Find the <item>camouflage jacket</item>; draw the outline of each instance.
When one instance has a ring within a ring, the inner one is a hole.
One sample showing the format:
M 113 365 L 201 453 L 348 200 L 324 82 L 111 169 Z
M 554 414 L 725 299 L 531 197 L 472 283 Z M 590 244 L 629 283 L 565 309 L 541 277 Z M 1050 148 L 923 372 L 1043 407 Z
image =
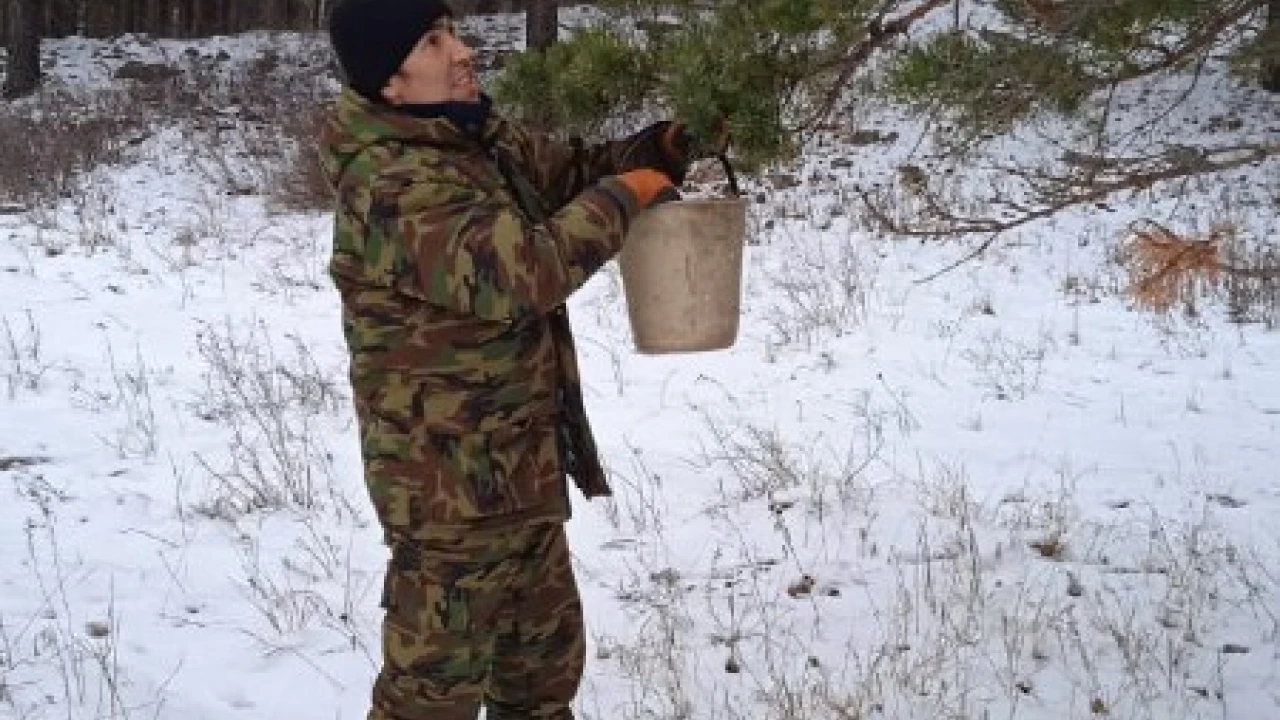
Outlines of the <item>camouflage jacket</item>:
M 566 299 L 621 248 L 635 200 L 608 176 L 615 171 L 621 142 L 587 148 L 531 135 L 495 115 L 472 137 L 444 118 L 423 119 L 369 103 L 348 89 L 333 110 L 323 143 L 323 161 L 338 198 L 330 272 L 340 292 L 367 487 L 388 540 L 439 537 L 492 523 L 568 517 L 567 473 L 588 498 L 610 493 L 585 413 Z

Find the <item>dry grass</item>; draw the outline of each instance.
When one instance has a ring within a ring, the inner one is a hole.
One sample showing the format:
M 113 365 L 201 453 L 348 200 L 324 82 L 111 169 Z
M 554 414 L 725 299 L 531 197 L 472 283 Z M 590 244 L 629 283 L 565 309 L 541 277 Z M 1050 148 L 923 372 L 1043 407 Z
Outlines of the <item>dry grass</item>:
M 20 102 L 0 104 L 0 207 L 10 211 L 46 211 L 89 192 L 87 177 L 97 168 L 119 162 L 165 127 L 179 127 L 194 149 L 189 166 L 201 171 L 228 195 L 261 194 L 279 209 L 287 211 L 327 210 L 332 197 L 320 169 L 316 149 L 320 122 L 332 92 L 325 69 L 327 59 L 318 43 L 315 53 L 284 57 L 270 49 L 240 65 L 224 59 L 189 56 L 171 65 L 173 71 L 151 79 L 116 83 L 106 88 L 72 91 L 53 85 Z
M 322 166 L 317 139 L 320 135 L 326 108 L 321 106 L 295 108 L 282 114 L 276 121 L 279 137 L 277 151 L 281 156 L 269 174 L 268 197 L 276 208 L 285 211 L 327 211 L 332 205 L 332 192 Z
M 118 90 L 101 90 L 80 94 L 58 91 L 41 94 L 27 102 L 0 104 L 0 185 L 0 204 L 28 210 L 44 209 L 82 191 L 81 182 L 94 168 L 118 161 L 124 149 L 144 133 L 148 124 L 147 116 L 135 110 L 128 95 Z M 77 108 L 79 112 L 68 112 L 68 108 Z
M 1269 329 L 1280 328 L 1280 247 L 1259 244 L 1251 247 L 1237 242 L 1229 245 L 1224 253 L 1228 264 L 1235 272 L 1229 272 L 1224 280 L 1224 289 L 1230 320 L 1239 323 L 1260 323 Z
M 205 364 L 205 388 L 192 410 L 209 424 L 228 428 L 230 435 L 227 456 L 196 457 L 212 481 L 213 491 L 198 509 L 203 514 L 232 521 L 258 511 L 290 508 L 305 512 L 332 506 L 339 517 L 354 513 L 350 500 L 338 489 L 332 458 L 320 426 L 323 418 L 338 413 L 346 401 L 334 382 L 335 373 L 319 366 L 309 346 L 296 336 L 287 337 L 294 347 L 291 355 L 276 354 L 268 328 L 259 324 L 246 328 L 237 326 L 228 318 L 224 327 L 206 326 L 197 337 L 198 351 Z
M 1017 492 L 986 500 L 973 496 L 974 483 L 963 465 L 921 457 L 914 466 L 882 452 L 854 478 L 858 490 L 852 502 L 832 503 L 852 486 L 847 460 L 768 432 L 749 430 L 727 436 L 724 427 L 707 422 L 715 446 L 692 463 L 703 478 L 721 478 L 719 495 L 712 493 L 698 519 L 706 525 L 700 552 L 674 554 L 663 548 L 688 547 L 678 525 L 640 534 L 635 542 L 613 549 L 630 572 L 621 574 L 614 592 L 631 621 L 619 634 L 596 637 L 596 662 L 605 675 L 632 679 L 612 684 L 589 679 L 580 709 L 585 718 L 751 718 L 755 719 L 848 718 L 1118 717 L 1163 720 L 1226 716 L 1231 675 L 1223 670 L 1222 657 L 1275 637 L 1277 584 L 1261 556 L 1238 542 L 1231 528 L 1231 503 L 1208 501 L 1200 514 L 1173 515 L 1138 506 L 1092 515 L 1076 489 L 1080 474 L 1066 465 Z M 642 473 L 616 498 L 619 505 L 646 504 L 663 495 L 656 474 Z M 638 529 L 623 523 L 614 529 L 631 534 Z M 870 418 L 891 408 L 868 407 Z

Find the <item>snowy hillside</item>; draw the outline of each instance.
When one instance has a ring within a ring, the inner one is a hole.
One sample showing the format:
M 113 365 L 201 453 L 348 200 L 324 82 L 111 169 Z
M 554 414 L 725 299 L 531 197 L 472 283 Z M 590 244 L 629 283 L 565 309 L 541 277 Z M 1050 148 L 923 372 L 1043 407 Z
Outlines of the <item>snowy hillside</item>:
M 617 268 L 612 264 L 572 301 L 592 419 L 618 494 L 611 502 L 577 502 L 569 529 L 593 642 L 579 709 L 583 718 L 1191 719 L 1280 717 L 1280 334 L 1260 324 L 1233 324 L 1221 303 L 1204 302 L 1197 315 L 1154 316 L 1133 310 L 1117 250 L 1132 222 L 1148 220 L 1200 230 L 1227 219 L 1257 243 L 1280 238 L 1280 164 L 1274 160 L 1196 185 L 1162 188 L 1026 226 L 954 268 L 982 239 L 922 242 L 884 236 L 860 220 L 857 189 L 900 191 L 901 165 L 928 160 L 916 128 L 886 110 L 857 121 L 895 141 L 855 146 L 835 135 L 815 143 L 799 165 L 755 181 L 741 336 L 728 352 L 654 357 L 633 352 Z M 326 275 L 329 217 L 286 210 L 263 194 L 279 176 L 237 160 L 249 141 L 270 144 L 234 106 L 223 115 L 137 129 L 117 162 L 95 170 L 53 207 L 0 209 L 0 718 L 208 720 L 363 717 L 378 658 L 379 591 L 386 555 L 362 485 L 335 294 Z M 255 36 L 199 44 L 55 41 L 45 51 L 69 113 L 83 90 L 112 86 L 114 70 L 130 60 L 308 58 L 320 74 L 324 49 L 305 38 Z M 1230 96 L 1213 67 L 1169 123 L 1237 112 L 1280 119 L 1280 97 Z M 1031 137 L 992 148 L 991 161 L 1053 151 Z M 468 32 L 514 36 L 514 19 L 471 19 Z M 965 192 L 985 191 L 979 171 Z

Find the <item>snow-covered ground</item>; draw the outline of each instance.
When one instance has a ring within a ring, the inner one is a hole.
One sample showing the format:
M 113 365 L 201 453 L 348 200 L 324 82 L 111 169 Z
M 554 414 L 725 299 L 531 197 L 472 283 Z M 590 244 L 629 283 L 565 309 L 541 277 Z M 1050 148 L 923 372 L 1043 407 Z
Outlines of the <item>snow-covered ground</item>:
M 909 124 L 867 121 L 903 137 L 891 146 L 815 148 L 792 173 L 799 187 L 765 191 L 753 208 L 740 340 L 727 352 L 654 357 L 633 352 L 617 268 L 611 265 L 572 301 L 593 421 L 618 494 L 611 502 L 578 503 L 569 526 L 593 644 L 579 709 L 584 718 L 1273 718 L 1280 708 L 1280 333 L 1229 323 L 1210 301 L 1195 319 L 1135 313 L 1114 255 L 1129 223 L 1146 218 L 1199 230 L 1226 216 L 1259 243 L 1279 235 L 1276 161 L 1198 186 L 1169 189 L 1029 226 L 946 273 L 977 242 L 901 241 L 865 229 L 851 188 L 891 184 L 916 143 Z M 386 553 L 363 493 L 335 295 L 326 276 L 328 216 L 279 212 L 258 195 L 228 196 L 212 183 L 181 132 L 153 133 L 52 213 L 0 215 L 0 718 L 361 718 L 378 658 L 378 595 Z M 60 83 L 102 83 L 129 52 L 183 53 L 181 44 L 138 45 L 107 55 L 105 45 L 69 40 L 49 44 Z M 1251 96 L 1237 108 L 1208 80 L 1181 112 L 1191 118 L 1238 111 L 1280 118 L 1280 99 Z M 201 45 L 201 51 L 254 58 L 261 37 Z M 1040 147 L 1008 143 L 997 152 L 1026 159 Z

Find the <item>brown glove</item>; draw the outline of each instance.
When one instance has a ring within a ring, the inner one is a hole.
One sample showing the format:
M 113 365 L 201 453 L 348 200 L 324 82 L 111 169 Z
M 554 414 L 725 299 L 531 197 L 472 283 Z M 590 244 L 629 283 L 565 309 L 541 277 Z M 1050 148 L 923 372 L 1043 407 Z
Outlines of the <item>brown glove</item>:
M 695 135 L 682 123 L 675 121 L 660 121 L 649 126 L 630 137 L 621 158 L 619 170 L 623 172 L 640 168 L 651 168 L 665 173 L 677 187 L 684 184 L 691 162 L 724 153 L 728 142 L 727 125 L 723 124 L 715 137 L 707 141 Z

